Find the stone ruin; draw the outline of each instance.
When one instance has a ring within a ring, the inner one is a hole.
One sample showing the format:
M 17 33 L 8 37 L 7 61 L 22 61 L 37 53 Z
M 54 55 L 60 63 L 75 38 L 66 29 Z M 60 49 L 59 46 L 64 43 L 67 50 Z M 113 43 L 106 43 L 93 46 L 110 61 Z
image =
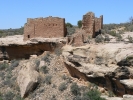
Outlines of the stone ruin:
M 93 38 L 97 36 L 99 33 L 100 35 L 100 32 L 103 27 L 103 15 L 100 16 L 100 18 L 95 17 L 95 14 L 92 12 L 88 12 L 87 14 L 83 15 L 82 24 L 82 29 L 85 30 L 87 35 L 91 35 L 92 38 L 93 36 Z
M 24 41 L 29 40 L 32 38 L 38 38 L 36 37 L 47 38 L 54 38 L 65 37 L 67 34 L 67 30 L 65 26 L 65 19 L 63 18 L 55 17 L 49 16 L 51 17 L 41 18 L 37 18 L 33 19 L 29 18 L 28 17 L 27 22 L 24 27 Z M 95 38 L 99 33 L 100 35 L 101 30 L 103 27 L 103 15 L 102 15 L 98 18 L 94 16 L 96 15 L 92 12 L 88 12 L 87 14 L 83 15 L 82 24 L 82 29 L 81 27 L 80 32 L 75 32 L 78 34 L 75 34 L 71 37 L 66 37 L 68 38 L 68 42 L 66 43 L 71 44 L 72 44 L 76 46 L 83 45 L 83 44 L 88 42 L 88 38 L 90 37 Z
M 29 18 L 28 17 L 27 22 L 24 26 L 24 41 L 27 40 L 31 39 L 32 38 L 40 37 L 45 38 L 57 38 L 66 36 L 67 33 L 65 25 L 65 19 L 63 18 L 55 17 L 49 16 L 51 17 L 41 18 L 37 18 L 33 19 Z
M 78 34 L 75 35 L 74 33 L 73 38 L 73 42 L 70 43 L 73 44 L 75 46 L 80 46 L 84 44 L 82 43 L 88 43 L 88 39 L 89 37 L 92 38 L 90 37 L 94 38 L 99 34 L 101 33 L 101 29 L 103 28 L 103 15 L 100 16 L 100 18 L 95 17 L 95 14 L 92 12 L 88 12 L 87 14 L 83 15 L 82 24 L 82 30 L 81 28 L 79 32 L 75 32 Z

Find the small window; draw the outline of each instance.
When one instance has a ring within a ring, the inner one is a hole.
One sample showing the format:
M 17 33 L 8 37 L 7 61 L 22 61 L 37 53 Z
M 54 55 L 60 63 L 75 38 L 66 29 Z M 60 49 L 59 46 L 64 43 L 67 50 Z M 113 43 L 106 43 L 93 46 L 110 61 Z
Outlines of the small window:
M 28 38 L 30 38 L 30 35 L 28 35 Z

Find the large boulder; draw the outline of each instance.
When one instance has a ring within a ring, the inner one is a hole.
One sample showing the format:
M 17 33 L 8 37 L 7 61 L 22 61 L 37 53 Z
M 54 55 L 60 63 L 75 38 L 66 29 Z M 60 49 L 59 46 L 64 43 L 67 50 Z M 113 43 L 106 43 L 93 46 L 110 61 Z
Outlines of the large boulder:
M 18 74 L 17 81 L 18 84 L 20 88 L 21 96 L 22 97 L 26 97 L 29 93 L 30 92 L 32 91 L 37 87 L 39 79 L 39 74 L 36 70 L 35 64 L 32 62 L 25 62 L 21 67 L 21 69 Z
M 123 100 L 133 100 L 133 95 L 123 95 Z

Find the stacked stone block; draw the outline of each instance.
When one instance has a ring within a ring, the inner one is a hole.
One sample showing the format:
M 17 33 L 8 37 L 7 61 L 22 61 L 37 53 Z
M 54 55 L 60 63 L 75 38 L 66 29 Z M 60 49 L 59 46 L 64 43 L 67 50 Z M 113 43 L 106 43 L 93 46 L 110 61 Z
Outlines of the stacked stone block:
M 43 18 L 27 19 L 27 22 L 24 27 L 24 40 L 29 40 L 31 38 L 41 37 L 44 38 L 55 38 L 62 37 L 66 36 L 67 32 L 66 33 L 65 20 L 64 18 L 54 17 L 50 16 L 50 17 Z
M 96 18 L 94 13 L 92 12 L 88 12 L 87 14 L 83 15 L 82 25 L 82 29 L 86 31 L 86 34 L 84 34 L 85 41 L 86 39 L 90 34 L 93 38 L 94 37 L 97 35 L 96 33 L 100 32 L 101 28 L 102 30 L 103 24 L 103 16 L 100 16 L 100 18 Z

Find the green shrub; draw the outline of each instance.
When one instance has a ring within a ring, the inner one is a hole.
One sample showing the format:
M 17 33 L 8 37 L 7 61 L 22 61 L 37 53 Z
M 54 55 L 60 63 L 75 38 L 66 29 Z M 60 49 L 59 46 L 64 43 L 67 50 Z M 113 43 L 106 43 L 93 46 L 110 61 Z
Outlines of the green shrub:
M 64 83 L 61 83 L 58 88 L 60 91 L 63 91 L 67 89 L 67 85 L 64 81 Z
M 106 99 L 99 97 L 101 96 L 100 92 L 96 89 L 92 89 L 94 90 L 91 90 L 83 94 L 82 100 L 105 100 Z M 86 98 L 87 99 L 85 99 L 85 98 Z
M 68 27 L 72 28 L 73 26 L 71 23 L 67 22 L 66 25 L 66 27 Z
M 52 76 L 48 75 L 46 77 L 45 75 L 44 83 L 48 84 L 47 85 L 51 84 L 51 80 Z
M 3 81 L 5 77 L 5 73 L 4 72 L 0 72 L 0 76 Z
M 114 31 L 109 31 L 108 35 L 109 34 L 113 36 L 116 36 L 116 32 Z
M 63 80 L 66 80 L 67 78 L 66 74 L 65 76 L 64 74 L 62 77 Z
M 20 95 L 16 95 L 14 99 L 12 100 L 24 100 L 23 97 L 22 99 Z
M 82 21 L 80 20 L 77 22 L 78 28 L 81 28 L 82 26 Z
M 48 52 L 44 57 L 43 56 L 41 60 L 45 61 L 46 62 L 50 63 L 50 58 L 49 60 L 50 54 Z
M 112 91 L 108 91 L 109 96 L 108 94 L 109 97 L 114 97 L 114 93 Z
M 133 43 L 133 39 L 129 34 L 127 38 L 129 42 L 129 43 Z
M 99 43 L 104 41 L 104 37 L 103 39 L 102 35 L 98 35 L 97 37 L 96 35 L 95 42 L 98 43 Z
M 110 39 L 108 35 L 105 35 L 105 37 L 104 41 L 110 41 Z
M 13 100 L 13 99 L 15 95 L 14 93 L 9 91 L 8 93 L 7 91 L 7 93 L 3 95 L 3 100 Z
M 72 94 L 76 96 L 82 94 L 80 93 L 80 89 L 77 84 L 78 83 L 73 83 L 70 88 L 72 93 Z
M 57 100 L 55 95 L 52 95 L 52 96 L 51 100 Z
M 118 33 L 116 34 L 117 40 L 118 41 L 122 41 L 122 36 Z
M 15 60 L 15 59 L 11 61 L 11 63 L 10 68 L 13 69 L 19 65 L 19 60 Z
M 77 96 L 72 99 L 74 100 L 89 100 L 87 98 L 85 99 L 86 98 L 83 99 L 81 96 L 77 95 Z
M 67 27 L 67 35 L 71 35 L 75 33 L 75 28 L 73 27 Z
M 54 53 L 58 56 L 60 56 L 62 54 L 62 50 L 60 48 L 56 48 L 54 51 Z
M 38 70 L 44 73 L 45 74 L 47 74 L 49 70 L 47 66 L 43 65 L 45 66 L 43 66 Z
M 0 70 L 3 70 L 9 67 L 9 64 L 5 62 L 4 62 L 0 64 Z
M 40 61 L 39 60 L 35 60 L 36 67 L 39 67 L 40 63 Z

